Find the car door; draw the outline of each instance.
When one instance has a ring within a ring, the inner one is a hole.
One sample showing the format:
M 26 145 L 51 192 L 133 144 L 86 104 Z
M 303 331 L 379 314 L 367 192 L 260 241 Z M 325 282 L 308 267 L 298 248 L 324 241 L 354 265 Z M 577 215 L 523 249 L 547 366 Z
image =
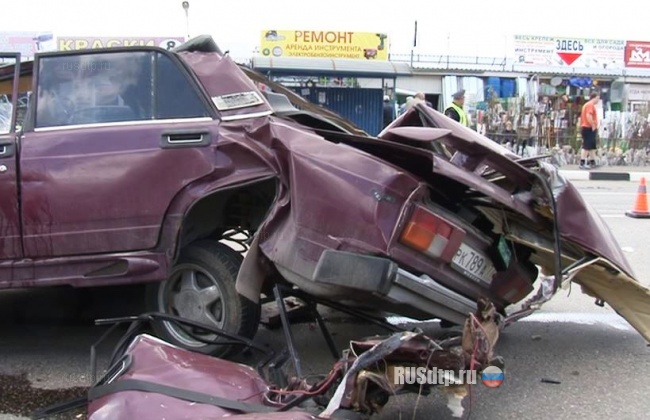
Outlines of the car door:
M 0 53 L 0 274 L 1 280 L 11 279 L 11 261 L 22 257 L 21 233 L 18 200 L 17 148 L 16 141 L 17 114 L 19 95 L 18 87 L 20 72 L 20 54 Z M 3 260 L 6 264 L 2 264 Z
M 176 194 L 189 183 L 213 171 L 213 160 L 205 148 L 215 141 L 217 127 L 212 110 L 176 57 L 164 51 L 144 48 L 95 52 L 47 53 L 38 56 L 35 66 L 37 70 L 35 111 L 31 124 L 33 129 L 24 134 L 20 161 L 25 254 L 30 257 L 44 257 L 124 252 L 155 248 L 157 244 L 165 212 Z

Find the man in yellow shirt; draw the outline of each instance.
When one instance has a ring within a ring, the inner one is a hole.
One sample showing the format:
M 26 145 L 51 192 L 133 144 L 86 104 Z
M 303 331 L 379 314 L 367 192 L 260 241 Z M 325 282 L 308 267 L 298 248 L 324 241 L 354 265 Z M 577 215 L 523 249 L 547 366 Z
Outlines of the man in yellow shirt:
M 466 114 L 463 108 L 465 97 L 465 90 L 461 90 L 452 95 L 453 100 L 450 106 L 445 109 L 444 114 L 448 117 L 456 121 L 465 126 L 468 126 L 468 119 Z

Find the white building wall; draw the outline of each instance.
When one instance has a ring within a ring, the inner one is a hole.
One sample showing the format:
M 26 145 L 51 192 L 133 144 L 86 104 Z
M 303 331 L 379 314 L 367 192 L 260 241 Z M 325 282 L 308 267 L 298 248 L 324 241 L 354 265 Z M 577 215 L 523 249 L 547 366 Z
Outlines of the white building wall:
M 442 94 L 442 76 L 436 75 L 417 75 L 415 76 L 409 76 L 397 77 L 395 84 L 396 89 L 404 91 L 409 91 L 414 93 L 418 92 L 422 92 L 426 94 Z M 381 88 L 382 79 L 369 79 L 361 78 L 357 80 L 361 88 Z M 392 88 L 392 80 L 384 79 L 384 83 L 390 88 Z
M 399 89 L 415 92 L 422 92 L 426 94 L 442 94 L 442 76 L 434 75 L 416 75 L 418 76 L 402 77 L 398 77 L 396 81 L 396 88 Z

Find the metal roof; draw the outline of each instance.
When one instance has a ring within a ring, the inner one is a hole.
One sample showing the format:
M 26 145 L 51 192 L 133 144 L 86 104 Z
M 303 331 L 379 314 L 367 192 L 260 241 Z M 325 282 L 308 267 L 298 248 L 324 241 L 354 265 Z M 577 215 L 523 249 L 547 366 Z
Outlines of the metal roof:
M 621 77 L 629 77 L 650 78 L 650 71 L 642 69 L 608 69 L 586 68 L 576 68 L 545 66 L 515 65 L 495 67 L 484 67 L 476 65 L 471 65 L 451 64 L 448 66 L 417 66 L 414 64 L 413 70 L 414 74 L 427 72 L 444 73 L 454 72 L 459 73 L 517 73 L 529 75 L 532 74 L 542 74 L 564 76 L 595 76 L 616 78 Z
M 424 71 L 429 70 L 435 71 L 440 70 L 450 70 L 462 72 L 477 72 L 500 71 L 507 71 L 507 59 L 504 57 L 479 57 L 457 56 L 435 55 L 414 55 L 412 61 L 410 55 L 404 54 L 391 54 L 391 59 L 395 62 L 408 62 L 414 70 Z
M 390 55 L 393 62 L 411 63 L 414 73 L 435 72 L 452 72 L 465 73 L 498 72 L 530 74 L 568 75 L 600 76 L 607 77 L 631 77 L 650 78 L 650 69 L 637 69 L 633 68 L 617 69 L 609 69 L 590 67 L 546 66 L 521 64 L 513 58 L 497 57 L 479 57 L 432 55 L 414 55 L 412 63 L 410 55 L 403 54 L 399 55 Z
M 276 75 L 280 74 L 291 75 L 343 75 L 361 77 L 372 77 L 393 78 L 399 76 L 411 76 L 413 72 L 411 67 L 408 63 L 376 60 L 340 59 L 321 58 L 275 57 L 253 57 L 251 65 L 253 69 L 263 72 L 270 72 Z
M 545 74 L 568 75 L 602 76 L 611 77 L 643 77 L 650 78 L 650 70 L 629 68 L 621 69 L 613 69 L 593 68 L 579 67 L 575 68 L 571 67 L 545 66 L 537 66 L 516 64 L 511 66 L 512 71 L 521 72 L 525 72 L 531 74 Z
M 519 73 L 523 75 L 539 74 L 565 76 L 575 75 L 618 78 L 619 77 L 629 77 L 650 78 L 650 69 L 638 69 L 632 68 L 616 69 L 552 66 L 545 66 L 522 64 L 512 58 L 500 57 L 479 57 L 432 55 L 413 55 L 413 62 L 410 55 L 404 54 L 399 55 L 391 54 L 391 61 L 347 59 L 280 57 L 254 57 L 251 64 L 254 69 L 264 72 L 270 72 L 276 75 L 344 75 L 360 77 L 376 77 L 391 78 L 399 76 L 411 76 L 428 72 L 439 73 Z

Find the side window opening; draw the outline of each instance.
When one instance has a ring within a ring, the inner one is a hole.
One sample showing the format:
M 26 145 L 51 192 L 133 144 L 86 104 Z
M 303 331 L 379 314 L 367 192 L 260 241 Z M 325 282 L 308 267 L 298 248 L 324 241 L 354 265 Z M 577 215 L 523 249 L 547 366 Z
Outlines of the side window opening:
M 69 125 L 118 122 L 150 119 L 152 115 L 151 92 L 151 52 L 133 52 L 131 53 L 111 53 L 45 57 L 41 59 L 37 100 L 36 127 L 64 126 Z
M 13 112 L 13 107 L 11 97 L 10 95 L 0 95 L 0 134 L 10 133 L 11 129 L 11 120 Z
M 26 98 L 27 93 L 24 88 L 25 80 L 25 76 L 21 75 L 17 83 L 18 96 L 14 104 L 13 92 L 15 87 L 14 78 L 16 61 L 14 57 L 8 57 L 4 55 L 0 58 L 0 134 L 5 134 L 14 130 L 19 132 L 22 126 L 27 103 Z M 14 115 L 14 110 L 16 115 L 16 122 L 12 128 L 12 119 Z
M 160 53 L 157 61 L 156 86 L 157 88 L 155 93 L 156 107 L 156 117 L 160 119 L 206 117 L 210 115 L 201 99 L 181 70 L 170 58 Z
M 192 86 L 175 63 L 170 58 L 159 52 L 109 52 L 64 56 L 49 56 L 41 58 L 36 115 L 36 128 L 46 127 L 150 120 L 155 119 L 187 118 L 209 116 L 209 112 Z

